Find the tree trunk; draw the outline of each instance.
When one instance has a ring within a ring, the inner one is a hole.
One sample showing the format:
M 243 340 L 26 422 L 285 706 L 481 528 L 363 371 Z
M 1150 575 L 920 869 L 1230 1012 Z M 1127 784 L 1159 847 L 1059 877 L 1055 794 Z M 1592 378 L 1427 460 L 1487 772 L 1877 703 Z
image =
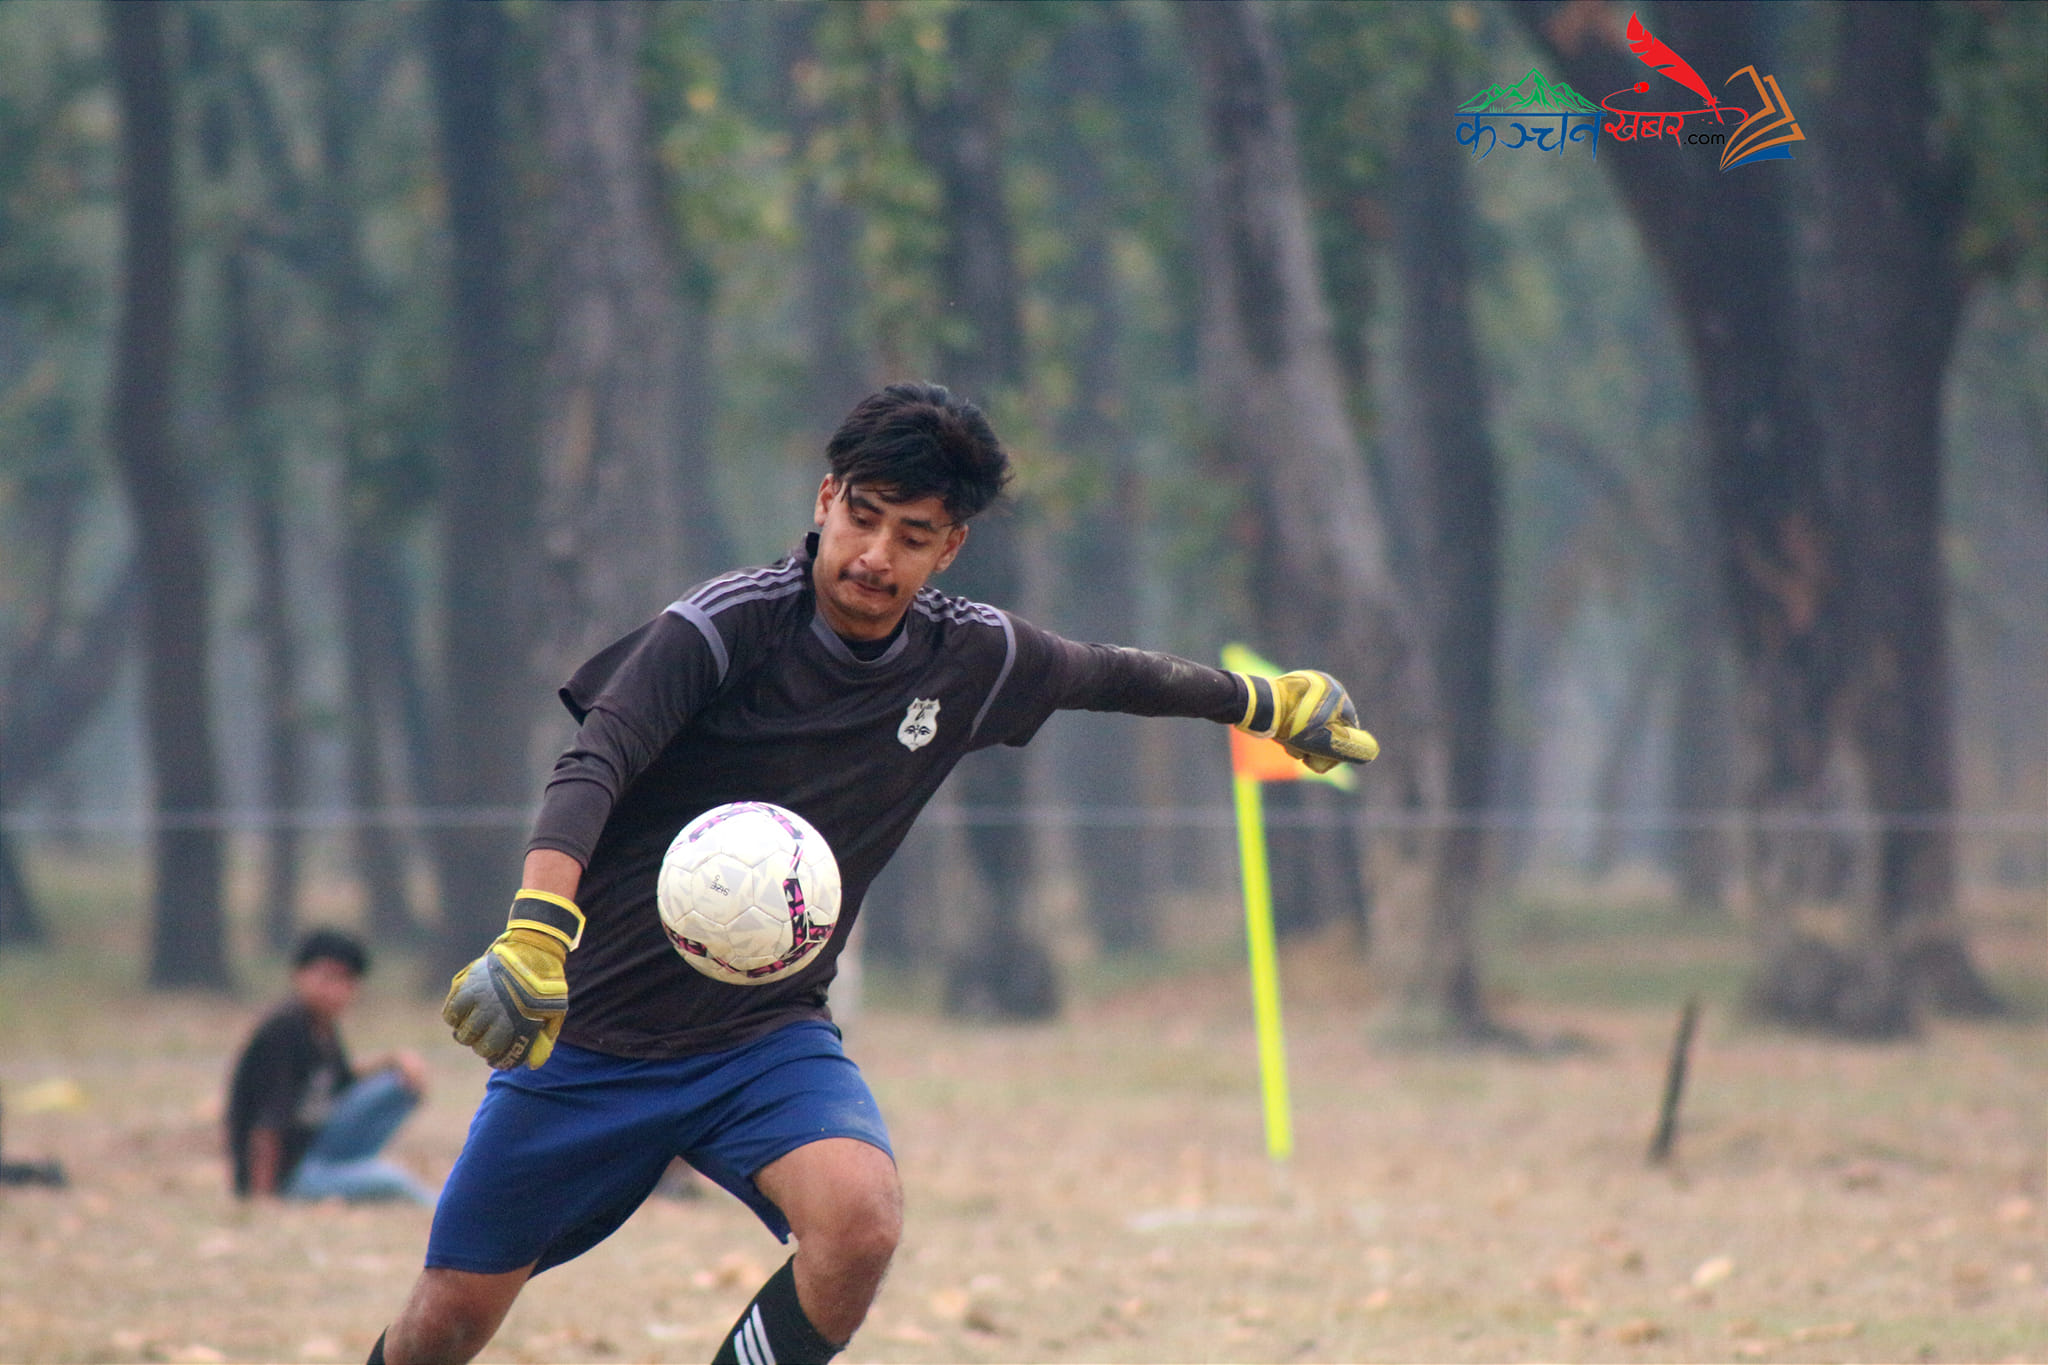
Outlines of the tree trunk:
M 1112 265 L 1111 171 L 1075 110 L 1112 104 L 1123 86 L 1135 80 L 1135 36 L 1126 13 L 1111 6 L 1087 22 L 1070 23 L 1060 34 L 1049 61 L 1060 120 L 1050 165 L 1072 254 L 1063 277 L 1051 284 L 1066 306 L 1082 314 L 1072 367 L 1076 390 L 1056 432 L 1061 446 L 1078 464 L 1097 471 L 1093 500 L 1075 508 L 1063 558 L 1072 588 L 1059 594 L 1062 631 L 1087 640 L 1122 642 L 1138 638 L 1137 605 L 1141 592 L 1137 526 L 1142 524 L 1143 493 L 1127 422 L 1121 418 L 1123 310 Z M 1132 879 L 1132 868 L 1146 865 L 1155 833 L 1120 822 L 1083 821 L 1072 832 L 1076 878 L 1093 933 L 1110 952 L 1143 952 L 1156 946 L 1157 889 Z M 1124 716 L 1073 713 L 1037 743 L 1046 744 L 1070 801 L 1133 812 L 1143 799 L 1139 784 L 1141 727 Z
M 858 257 L 861 213 L 834 178 L 818 173 L 827 155 L 822 140 L 835 135 L 826 116 L 821 64 L 817 53 L 817 28 L 823 7 L 791 4 L 776 10 L 780 96 L 790 111 L 793 157 L 804 173 L 797 188 L 796 215 L 803 248 L 799 265 L 798 308 L 806 350 L 807 372 L 803 401 L 810 426 L 822 434 L 833 432 L 855 404 L 873 389 L 872 351 L 861 326 L 862 284 Z
M 210 589 L 200 494 L 174 446 L 172 408 L 179 305 L 175 95 L 166 54 L 166 7 L 113 3 L 105 7 L 122 121 L 124 269 L 112 392 L 111 443 L 132 512 L 143 589 L 144 717 L 154 782 L 152 926 L 148 982 L 158 988 L 229 989 L 232 984 L 227 948 L 222 834 L 217 826 L 219 783 L 215 761 L 208 654 Z
M 548 183 L 550 319 L 541 383 L 548 417 L 541 429 L 548 677 L 566 677 L 581 660 L 659 609 L 685 587 L 681 453 L 684 438 L 679 393 L 684 364 L 675 263 L 669 256 L 649 153 L 650 137 L 639 68 L 648 12 L 641 4 L 573 0 L 547 9 L 549 39 L 540 75 Z
M 529 807 L 536 787 L 528 766 L 528 735 L 540 689 L 533 679 L 531 649 L 536 632 L 535 516 L 538 489 L 523 352 L 516 334 L 512 173 L 505 113 L 510 77 L 510 18 L 498 5 L 436 0 L 426 11 L 442 170 L 447 186 L 452 278 L 449 318 L 448 434 L 440 493 L 444 634 L 435 797 L 461 817 L 436 829 L 435 856 L 442 897 L 442 933 L 428 979 L 443 980 L 500 930 L 517 878 L 524 831 L 517 819 L 495 820 L 477 810 Z
M 251 622 L 263 668 L 261 721 L 265 801 L 276 818 L 264 834 L 266 850 L 258 913 L 266 945 L 279 953 L 290 947 L 297 925 L 301 865 L 299 829 L 292 819 L 304 805 L 301 709 L 298 698 L 298 653 L 287 596 L 287 538 L 284 526 L 286 455 L 268 439 L 262 408 L 269 352 L 253 290 L 254 251 L 240 236 L 228 246 L 221 264 L 221 307 L 224 325 L 223 415 L 249 471 L 249 517 L 254 566 Z
M 1397 348 L 1411 436 L 1409 484 L 1417 489 L 1415 584 L 1441 721 L 1449 827 L 1437 835 L 1427 909 L 1394 987 L 1394 1030 L 1412 1036 L 1484 1041 L 1508 1036 L 1489 1016 L 1480 992 L 1475 928 L 1478 899 L 1487 879 L 1488 836 L 1478 819 L 1492 804 L 1500 538 L 1494 454 L 1486 425 L 1483 376 L 1471 319 L 1472 268 L 1466 230 L 1475 215 L 1462 152 L 1442 131 L 1438 113 L 1418 108 L 1396 168 L 1392 259 L 1401 299 Z M 1438 60 L 1429 88 L 1449 88 L 1457 76 L 1450 61 Z
M 1839 5 L 1838 70 L 1855 74 L 1832 92 L 1816 144 L 1822 170 L 1826 260 L 1815 281 L 1830 439 L 1843 469 L 1858 656 L 1852 687 L 1853 733 L 1872 808 L 1886 821 L 1879 833 L 1872 946 L 1896 958 L 1900 988 L 1942 1011 L 1990 1013 L 1999 1007 L 1971 960 L 1956 913 L 1953 835 L 1953 687 L 1942 545 L 1941 394 L 1966 290 L 1959 255 L 1964 170 L 1954 153 L 1944 154 L 1934 125 L 1931 63 L 1940 25 L 1939 6 L 1917 2 L 1881 6 Z
M 1843 691 L 1849 643 L 1844 552 L 1810 372 L 1799 346 L 1790 212 L 1778 166 L 1757 164 L 1723 175 L 1712 156 L 1632 156 L 1606 163 L 1672 290 L 1698 383 L 1717 547 L 1741 666 L 1737 710 L 1746 750 L 1739 788 L 1759 824 L 1747 856 L 1758 907 L 1759 972 L 1753 997 L 1767 1014 L 1802 1021 L 1825 1015 L 1829 1007 L 1810 999 L 1813 974 L 1787 970 L 1821 950 L 1797 921 L 1802 910 L 1829 897 L 1829 839 L 1799 825 L 1837 808 L 1827 777 L 1831 755 L 1843 741 Z M 1763 57 L 1752 0 L 1708 5 L 1667 5 L 1656 11 L 1657 34 L 1713 82 Z M 1535 4 L 1515 11 L 1556 57 L 1575 90 L 1617 91 L 1652 73 L 1628 53 L 1618 27 L 1590 46 L 1566 19 L 1569 5 Z
M 1202 297 L 1201 384 L 1226 468 L 1248 476 L 1260 508 L 1256 551 L 1260 647 L 1287 665 L 1325 668 L 1347 683 L 1369 728 L 1402 736 L 1388 748 L 1391 762 L 1419 771 L 1432 765 L 1419 636 L 1392 576 L 1382 513 L 1354 432 L 1333 340 L 1301 179 L 1292 111 L 1266 13 L 1261 7 L 1199 0 L 1175 8 L 1196 65 L 1210 155 L 1199 191 Z M 1358 896 L 1365 882 L 1354 845 L 1340 837 L 1303 842 L 1296 861 L 1324 866 L 1329 878 L 1308 892 L 1322 899 Z M 1388 926 L 1392 941 L 1409 940 L 1402 957 L 1416 964 L 1447 946 L 1429 938 L 1435 924 L 1423 919 Z M 1447 1015 L 1464 1007 L 1445 997 Z M 1441 796 L 1440 774 L 1429 785 Z
M 66 578 L 62 568 L 65 553 L 60 549 L 55 557 L 43 625 L 15 661 L 0 695 L 0 812 L 11 809 L 21 793 L 52 777 L 76 738 L 112 692 L 121 672 L 120 661 L 135 634 L 137 574 L 132 565 L 121 573 L 89 615 L 74 625 L 58 625 Z M 6 830 L 0 827 L 0 947 L 43 945 L 49 936 Z
M 1854 72 L 1815 113 L 1829 134 L 1809 142 L 1820 173 L 1819 233 L 1827 260 L 1814 289 L 1823 338 L 1812 356 L 1798 346 L 1790 217 L 1779 167 L 1753 165 L 1722 176 L 1712 158 L 1637 156 L 1612 162 L 1619 184 L 1672 284 L 1702 390 L 1713 496 L 1741 659 L 1743 727 L 1755 750 L 1746 798 L 1763 825 L 1840 809 L 1828 772 L 1853 752 L 1867 808 L 1905 820 L 1886 824 L 1877 840 L 1874 897 L 1846 945 L 1822 942 L 1796 922 L 1801 906 L 1839 895 L 1831 840 L 1821 832 L 1764 828 L 1751 850 L 1762 958 L 1753 999 L 1770 1017 L 1867 1037 L 1909 1029 L 1913 992 L 1969 1013 L 1992 1007 L 1953 917 L 1953 850 L 1944 826 L 1952 801 L 1952 728 L 1946 618 L 1939 549 L 1939 393 L 1964 290 L 1955 255 L 1960 193 L 1953 168 L 1935 158 L 1928 119 L 1933 7 L 1843 7 L 1837 69 Z M 1659 35 L 1707 74 L 1738 70 L 1763 56 L 1754 4 L 1660 7 Z M 1643 73 L 1621 50 L 1563 50 L 1565 73 L 1580 90 L 1612 90 Z M 1566 7 L 1540 4 L 1524 10 L 1538 28 Z
M 938 346 L 938 380 L 987 410 L 1021 393 L 1026 375 L 1020 296 L 1003 172 L 1002 112 L 1008 89 L 994 62 L 977 61 L 970 45 L 979 14 L 963 8 L 949 21 L 950 81 L 945 89 L 913 98 L 912 143 L 939 179 L 945 236 L 938 277 L 950 315 Z M 1020 818 L 1026 806 L 1027 760 L 1023 751 L 999 747 L 972 756 L 953 779 L 966 814 L 965 843 L 979 875 L 985 916 L 949 906 L 954 915 L 977 921 L 949 956 L 945 994 L 947 1009 L 956 1014 L 1019 1018 L 1050 1017 L 1061 1003 L 1057 970 L 1032 913 L 1034 857 L 1031 828 Z M 1007 608 L 1016 606 L 1025 587 L 1018 515 L 1003 505 L 976 519 L 969 547 L 939 587 Z
M 324 175 L 314 199 L 323 249 L 315 254 L 316 274 L 332 333 L 332 380 L 336 400 L 343 496 L 341 540 L 346 776 L 351 804 L 361 816 L 353 831 L 354 861 L 365 894 L 367 930 L 380 942 L 405 944 L 425 935 L 411 902 L 408 841 L 384 816 L 400 786 L 390 771 L 390 755 L 406 749 L 386 742 L 397 727 L 397 680 L 408 666 L 400 660 L 412 650 L 406 620 L 392 618 L 378 585 L 392 573 L 393 538 L 407 515 L 389 489 L 389 472 L 376 466 L 370 452 L 371 405 L 364 377 L 364 359 L 372 352 L 373 302 L 363 254 L 355 148 L 358 126 L 375 103 L 383 72 L 351 59 L 346 39 L 347 6 L 320 9 L 318 32 L 327 61 L 320 90 L 319 123 Z

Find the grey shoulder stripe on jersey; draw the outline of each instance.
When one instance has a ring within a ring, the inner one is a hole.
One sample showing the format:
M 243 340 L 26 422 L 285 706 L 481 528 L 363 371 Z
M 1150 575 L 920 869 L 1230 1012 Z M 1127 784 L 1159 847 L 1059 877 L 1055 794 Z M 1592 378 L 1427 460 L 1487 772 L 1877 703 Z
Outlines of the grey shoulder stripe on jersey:
M 721 636 L 709 615 L 692 601 L 685 599 L 672 604 L 667 611 L 680 617 L 696 627 L 707 643 L 713 655 L 716 666 L 717 682 L 722 684 L 729 669 L 730 661 L 728 652 Z
M 918 594 L 913 603 L 914 608 L 928 619 L 958 624 L 977 623 L 1007 629 L 1002 613 L 998 609 L 969 599 L 951 596 L 928 587 Z
M 1017 653 L 1017 642 L 1014 627 L 1008 615 L 998 610 L 990 609 L 993 613 L 1005 637 L 1005 657 L 997 676 L 970 727 L 968 738 L 971 743 L 996 698 L 1000 693 L 1016 661 Z
M 801 592 L 805 583 L 796 565 L 779 565 L 763 569 L 723 575 L 701 586 L 665 609 L 694 625 L 708 644 L 716 664 L 718 682 L 722 683 L 730 667 L 730 654 L 712 618 L 714 614 L 751 601 L 775 599 Z
M 784 585 L 802 586 L 805 566 L 791 561 L 784 562 L 756 569 L 731 572 L 708 581 L 687 594 L 684 600 L 693 601 L 708 612 L 720 610 L 732 600 L 765 589 L 771 590 Z

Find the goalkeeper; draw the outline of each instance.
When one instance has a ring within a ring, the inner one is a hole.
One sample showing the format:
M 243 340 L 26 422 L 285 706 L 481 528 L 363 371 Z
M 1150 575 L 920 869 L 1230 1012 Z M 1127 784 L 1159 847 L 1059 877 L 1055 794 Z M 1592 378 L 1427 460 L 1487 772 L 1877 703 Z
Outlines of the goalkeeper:
M 1316 671 L 1262 680 L 1135 648 L 1069 642 L 994 607 L 943 594 L 928 583 L 963 551 L 971 520 L 1003 492 L 1008 457 L 980 411 L 937 385 L 896 384 L 861 401 L 829 443 L 810 536 L 781 562 L 714 577 L 584 664 L 560 693 L 580 728 L 548 781 L 505 933 L 454 979 L 443 1016 L 495 1070 L 436 1210 L 422 1274 L 370 1361 L 465 1361 L 487 1344 L 528 1278 L 592 1248 L 629 1218 L 678 1155 L 747 1204 L 774 1234 L 799 1246 L 742 1311 L 715 1360 L 756 1365 L 827 1361 L 863 1321 L 900 1237 L 902 1195 L 883 1120 L 831 1022 L 825 996 L 865 892 L 950 770 L 975 749 L 1026 743 L 1056 709 L 1207 718 L 1275 739 L 1319 770 L 1377 755 L 1342 686 Z M 670 946 L 654 905 L 658 866 L 675 832 L 700 812 L 738 799 L 776 802 L 804 816 L 832 845 L 843 877 L 842 911 L 833 938 L 798 969 L 758 986 L 731 986 L 693 971 Z

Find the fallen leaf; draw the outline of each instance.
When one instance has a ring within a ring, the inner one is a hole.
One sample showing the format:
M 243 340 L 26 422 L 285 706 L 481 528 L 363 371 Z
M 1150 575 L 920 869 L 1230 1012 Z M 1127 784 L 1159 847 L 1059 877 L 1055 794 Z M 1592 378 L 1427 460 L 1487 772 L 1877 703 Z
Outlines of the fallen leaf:
M 81 1086 L 73 1079 L 66 1077 L 56 1077 L 32 1084 L 9 1096 L 7 1106 L 10 1111 L 21 1114 L 32 1114 L 48 1112 L 73 1112 L 86 1107 L 87 1098 Z
M 1695 1289 L 1709 1289 L 1730 1277 L 1736 1267 L 1733 1258 L 1720 1254 L 1703 1262 L 1692 1272 L 1691 1283 Z
M 1622 1345 L 1639 1345 L 1660 1340 L 1664 1335 L 1664 1328 L 1653 1320 L 1645 1318 L 1629 1320 L 1616 1325 L 1612 1331 L 1613 1338 Z

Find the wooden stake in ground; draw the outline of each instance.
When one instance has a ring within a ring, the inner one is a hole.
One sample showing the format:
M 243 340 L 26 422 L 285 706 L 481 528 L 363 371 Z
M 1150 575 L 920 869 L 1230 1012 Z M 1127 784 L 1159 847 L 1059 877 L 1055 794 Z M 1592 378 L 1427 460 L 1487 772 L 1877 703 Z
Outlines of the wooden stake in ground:
M 1699 1010 L 1698 996 L 1687 999 L 1681 1012 L 1669 1059 L 1657 1126 L 1646 1156 L 1651 1165 L 1660 1165 L 1669 1161 L 1676 1134 L 1677 1114 L 1687 1072 L 1689 1053 Z

